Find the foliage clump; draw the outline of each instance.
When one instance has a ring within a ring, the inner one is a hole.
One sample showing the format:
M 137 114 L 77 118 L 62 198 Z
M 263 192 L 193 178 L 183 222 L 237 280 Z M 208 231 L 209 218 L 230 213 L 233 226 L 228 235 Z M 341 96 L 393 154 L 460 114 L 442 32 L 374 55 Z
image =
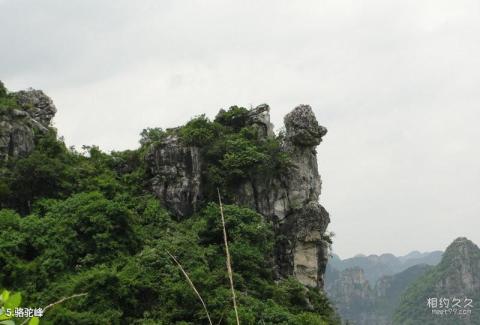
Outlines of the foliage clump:
M 248 120 L 248 115 L 249 111 L 244 107 L 232 106 L 226 111 L 222 109 L 215 118 L 215 122 L 233 129 L 234 130 L 238 131 L 246 125 Z
M 216 196 L 216 189 L 220 188 L 227 195 L 225 200 L 229 200 L 228 194 L 240 181 L 252 180 L 260 175 L 268 176 L 277 175 L 287 170 L 291 165 L 288 155 L 281 148 L 282 137 L 266 137 L 260 136 L 256 127 L 248 123 L 249 111 L 242 107 L 233 106 L 226 110 L 221 110 L 212 122 L 204 114 L 191 120 L 185 125 L 177 130 L 179 138 L 186 145 L 199 147 L 206 164 L 203 177 L 207 198 L 213 200 Z
M 1 81 L 0 82 L 0 115 L 6 114 L 11 112 L 13 109 L 18 107 L 18 104 L 14 93 L 10 93 Z
M 160 128 L 146 128 L 141 132 L 140 137 L 141 135 L 140 143 L 142 146 L 146 146 L 155 143 L 159 142 L 166 138 L 167 134 L 167 132 Z

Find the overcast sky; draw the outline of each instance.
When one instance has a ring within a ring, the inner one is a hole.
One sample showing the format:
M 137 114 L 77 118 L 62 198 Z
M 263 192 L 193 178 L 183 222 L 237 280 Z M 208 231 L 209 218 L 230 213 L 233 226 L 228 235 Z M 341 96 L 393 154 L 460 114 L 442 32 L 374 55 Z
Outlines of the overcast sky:
M 319 121 L 330 130 L 318 150 L 319 169 L 323 179 L 321 202 L 331 213 L 330 229 L 336 233 L 334 249 L 342 258 L 358 254 L 384 253 L 405 254 L 412 250 L 430 251 L 445 248 L 456 236 L 466 236 L 480 245 L 480 2 L 464 0 L 386 1 L 343 0 L 303 1 L 264 0 L 172 1 L 0 0 L 0 77 L 12 91 L 30 87 L 44 90 L 54 101 L 59 110 L 54 123 L 69 145 L 95 144 L 106 150 L 136 148 L 143 127 L 174 127 L 203 112 L 212 118 L 219 109 L 236 104 L 246 106 L 269 103 L 273 123 L 280 128 L 284 115 L 298 104 L 311 104 Z

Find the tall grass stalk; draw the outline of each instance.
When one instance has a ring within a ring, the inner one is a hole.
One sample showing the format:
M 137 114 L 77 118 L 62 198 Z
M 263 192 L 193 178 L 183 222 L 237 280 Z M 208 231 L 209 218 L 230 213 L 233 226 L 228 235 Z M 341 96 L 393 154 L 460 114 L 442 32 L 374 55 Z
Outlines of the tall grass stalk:
M 168 251 L 167 252 L 167 253 L 173 260 L 177 265 L 185 277 L 190 286 L 197 296 L 202 304 L 204 309 L 210 325 L 213 325 L 206 305 L 198 290 L 197 290 L 195 286 L 191 280 L 188 274 L 178 260 Z
M 217 188 L 219 204 L 222 223 L 225 248 L 226 256 L 226 263 L 230 284 L 232 295 L 233 304 L 236 318 L 236 321 L 237 325 L 240 325 L 240 323 L 237 306 L 236 298 L 236 294 L 234 288 L 233 278 L 233 274 L 231 264 L 231 259 L 228 244 L 227 231 L 226 233 L 225 220 L 223 210 L 223 206 L 219 189 Z

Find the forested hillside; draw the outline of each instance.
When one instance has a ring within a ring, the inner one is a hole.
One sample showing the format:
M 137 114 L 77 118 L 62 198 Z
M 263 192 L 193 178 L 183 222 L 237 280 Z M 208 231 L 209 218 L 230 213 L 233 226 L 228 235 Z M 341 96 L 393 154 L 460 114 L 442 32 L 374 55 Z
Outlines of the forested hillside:
M 480 324 L 480 272 L 480 248 L 467 238 L 459 237 L 450 244 L 446 250 L 440 263 L 411 284 L 401 298 L 401 302 L 395 313 L 393 324 L 406 325 L 424 324 L 429 325 L 444 325 L 456 324 L 475 325 Z
M 81 292 L 87 294 L 52 307 L 41 319 L 41 324 L 208 324 L 205 311 L 186 279 L 168 253 L 172 254 L 182 265 L 203 298 L 214 324 L 235 324 L 235 318 L 227 273 L 219 207 L 216 192 L 218 187 L 226 203 L 224 208 L 241 324 L 337 324 L 338 320 L 319 287 L 303 285 L 293 276 L 285 276 L 276 271 L 276 253 L 282 239 L 277 234 L 274 222 L 260 214 L 255 209 L 236 204 L 232 189 L 242 179 L 255 177 L 255 173 L 287 173 L 292 166 L 291 157 L 279 149 L 283 142 L 282 136 L 270 136 L 267 140 L 257 135 L 259 131 L 245 123 L 248 110 L 236 106 L 224 111 L 213 121 L 204 116 L 196 117 L 185 126 L 173 130 L 147 129 L 142 133 L 141 144 L 137 150 L 107 153 L 94 146 L 75 149 L 68 147 L 51 126 L 44 127 L 40 124 L 51 122 L 38 112 L 46 112 L 41 101 L 21 101 L 25 94 L 9 93 L 3 86 L 0 90 L 0 146 L 3 150 L 0 167 L 0 287 L 22 295 L 22 306 L 40 307 Z M 204 148 L 208 173 L 201 176 L 207 180 L 203 194 L 190 213 L 180 216 L 172 212 L 152 188 L 152 169 L 146 161 L 153 149 L 173 134 L 183 143 Z

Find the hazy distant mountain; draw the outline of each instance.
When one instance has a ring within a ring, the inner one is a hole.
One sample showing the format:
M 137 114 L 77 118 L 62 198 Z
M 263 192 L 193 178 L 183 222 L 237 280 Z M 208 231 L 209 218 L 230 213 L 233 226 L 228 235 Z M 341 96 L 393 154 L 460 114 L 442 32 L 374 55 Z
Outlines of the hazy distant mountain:
M 328 296 L 337 309 L 339 314 L 344 321 L 352 321 L 353 320 L 358 321 L 358 324 L 368 324 L 372 321 L 371 317 L 374 313 L 375 293 L 368 281 L 365 277 L 363 269 L 357 267 L 349 268 L 337 273 L 336 280 L 331 283 L 326 284 L 325 290 L 327 291 Z
M 411 255 L 411 253 L 403 257 L 399 258 L 402 263 L 402 267 L 405 269 L 410 267 L 414 265 L 422 264 L 433 265 L 437 265 L 441 260 L 443 253 L 442 251 L 435 251 L 431 252 L 425 253 L 414 252 L 420 254 L 416 254 Z M 409 255 L 410 255 L 412 256 L 406 257 Z
M 404 262 L 405 261 L 411 259 L 415 259 L 422 258 L 430 254 L 429 252 L 425 252 L 413 251 L 406 255 L 398 257 L 400 261 Z
M 460 325 L 464 324 L 473 325 L 480 325 L 480 249 L 472 242 L 465 238 L 457 238 L 446 250 L 440 263 L 411 284 L 402 296 L 400 305 L 397 309 L 394 316 L 394 324 L 409 325 L 421 324 L 425 325 L 436 324 Z
M 344 320 L 349 320 L 350 324 L 367 325 L 384 325 L 391 324 L 394 311 L 398 307 L 400 298 L 408 286 L 419 277 L 441 261 L 442 252 L 438 251 L 423 253 L 414 251 L 404 256 L 397 257 L 392 254 L 372 255 L 359 255 L 343 260 L 337 254 L 331 257 L 327 266 L 325 277 L 325 287 L 327 294 L 333 302 Z
M 421 253 L 417 251 L 414 251 L 404 256 L 397 257 L 392 254 L 372 255 L 357 255 L 354 257 L 342 260 L 335 253 L 330 259 L 327 268 L 334 269 L 342 271 L 348 268 L 352 268 L 359 267 L 363 269 L 366 278 L 370 283 L 374 283 L 383 276 L 388 275 L 392 275 L 403 271 L 412 266 L 421 264 L 434 265 L 438 264 L 441 260 L 442 252 L 440 251 Z M 327 273 L 326 277 L 326 281 L 329 281 Z
M 434 267 L 426 264 L 418 264 L 420 265 L 415 265 L 401 272 L 391 276 L 385 276 L 379 279 L 376 284 L 375 287 L 377 297 L 376 302 L 376 308 L 375 310 L 378 315 L 382 315 L 390 321 L 396 308 L 398 307 L 401 297 L 410 284 L 417 280 L 421 276 Z
M 370 285 L 362 268 L 358 267 L 350 268 L 340 271 L 330 268 L 328 275 L 332 281 L 327 284 L 326 288 L 327 294 L 336 307 L 343 320 L 356 325 L 388 325 L 392 324 L 392 315 L 398 305 L 401 296 L 409 285 L 426 272 L 430 270 L 433 266 L 423 264 L 414 266 L 395 275 L 381 277 L 374 285 Z

